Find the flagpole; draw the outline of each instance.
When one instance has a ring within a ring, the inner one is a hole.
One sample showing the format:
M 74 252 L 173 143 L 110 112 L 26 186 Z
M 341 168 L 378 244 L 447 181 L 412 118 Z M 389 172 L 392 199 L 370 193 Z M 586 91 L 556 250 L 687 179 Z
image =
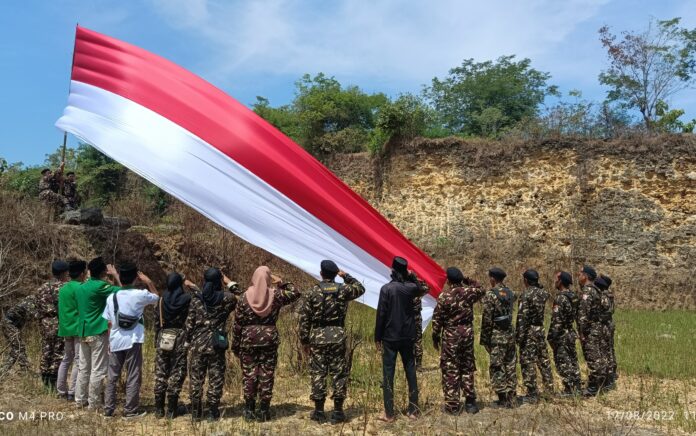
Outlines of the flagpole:
M 74 41 L 72 56 L 70 67 L 69 81 L 68 92 L 68 97 L 71 89 L 72 77 L 72 71 L 74 64 L 76 43 L 77 29 L 79 27 L 79 23 L 76 23 Z M 67 131 L 63 131 L 63 139 L 61 155 L 61 168 L 63 168 L 63 173 L 66 159 L 67 139 Z M 60 194 L 64 196 L 64 174 L 61 174 L 60 185 Z

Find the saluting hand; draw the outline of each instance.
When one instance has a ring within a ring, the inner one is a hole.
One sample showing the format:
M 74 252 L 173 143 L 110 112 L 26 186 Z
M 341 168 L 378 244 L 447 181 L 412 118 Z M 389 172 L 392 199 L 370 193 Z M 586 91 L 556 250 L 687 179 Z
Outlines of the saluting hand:
M 340 277 L 343 278 L 345 278 L 346 274 L 346 272 L 342 270 L 338 270 L 340 271 L 336 274 Z

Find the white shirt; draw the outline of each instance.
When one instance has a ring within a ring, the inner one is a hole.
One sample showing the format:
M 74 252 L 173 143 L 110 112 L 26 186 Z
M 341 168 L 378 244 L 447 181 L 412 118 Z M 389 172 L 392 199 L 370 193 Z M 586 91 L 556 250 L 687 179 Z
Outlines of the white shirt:
M 145 332 L 144 331 L 144 325 L 139 322 L 133 329 L 129 330 L 121 329 L 118 325 L 114 312 L 113 297 L 117 294 L 119 309 L 119 313 L 131 316 L 141 317 L 146 306 L 157 303 L 159 298 L 158 296 L 146 290 L 138 289 L 124 289 L 108 297 L 106 303 L 107 303 L 102 316 L 110 322 L 111 328 L 109 337 L 110 349 L 111 352 L 126 350 L 132 348 L 134 343 L 144 343 Z

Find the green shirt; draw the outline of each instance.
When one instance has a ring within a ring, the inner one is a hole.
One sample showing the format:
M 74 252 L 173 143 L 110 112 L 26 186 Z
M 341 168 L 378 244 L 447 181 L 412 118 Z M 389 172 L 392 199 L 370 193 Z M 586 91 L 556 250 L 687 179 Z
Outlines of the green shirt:
M 99 335 L 107 331 L 108 327 L 107 320 L 102 317 L 103 312 L 106 305 L 106 300 L 109 296 L 120 288 L 102 280 L 91 278 L 82 284 L 79 288 L 76 294 L 81 326 L 81 332 L 77 335 L 84 337 Z
M 76 296 L 76 293 L 82 283 L 76 280 L 71 280 L 63 285 L 59 290 L 58 299 L 58 319 L 59 323 L 58 332 L 58 336 L 63 337 L 79 336 L 79 332 L 80 320 Z

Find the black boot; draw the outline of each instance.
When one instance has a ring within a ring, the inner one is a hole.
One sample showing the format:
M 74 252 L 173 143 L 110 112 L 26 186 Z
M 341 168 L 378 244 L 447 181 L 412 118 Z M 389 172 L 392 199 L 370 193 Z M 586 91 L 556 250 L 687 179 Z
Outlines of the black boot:
M 179 399 L 178 395 L 170 395 L 168 398 L 166 417 L 169 419 L 173 419 L 179 416 L 183 416 L 188 412 L 186 406 L 183 404 L 179 404 Z
M 346 417 L 343 408 L 343 399 L 335 399 L 334 402 L 334 409 L 332 412 L 330 420 L 331 424 L 337 424 L 345 421 Z
M 475 397 L 469 397 L 471 398 L 466 398 L 465 403 L 465 412 L 469 414 L 475 414 L 479 412 L 479 409 L 476 403 L 476 401 Z
M 528 394 L 522 397 L 521 398 L 521 402 L 524 404 L 537 404 L 539 400 L 539 396 L 537 391 L 535 390 L 528 390 Z
M 315 408 L 311 413 L 310 418 L 311 420 L 322 423 L 326 420 L 326 416 L 324 410 L 325 400 L 314 400 Z
M 164 395 L 160 395 L 155 397 L 155 417 L 159 419 L 159 418 L 163 418 L 165 415 L 165 399 Z
M 193 402 L 193 400 L 191 405 L 192 409 L 192 420 L 197 422 L 202 420 L 203 414 L 202 401 L 197 401 Z
M 247 421 L 252 421 L 256 419 L 256 403 L 255 399 L 251 398 L 253 399 L 246 399 L 245 402 L 245 408 L 243 412 L 243 418 Z
M 520 404 L 520 403 L 515 392 L 510 392 L 505 394 L 505 403 L 504 407 L 510 409 L 517 408 Z
M 599 389 L 595 383 L 588 383 L 587 388 L 582 392 L 583 397 L 594 397 L 598 395 L 599 393 Z
M 207 415 L 207 421 L 210 422 L 214 422 L 219 420 L 220 418 L 220 412 L 218 406 L 209 406 L 209 409 Z
M 257 420 L 261 422 L 265 422 L 270 420 L 271 418 L 270 405 L 270 400 L 261 400 L 260 405 L 259 411 L 257 416 Z

